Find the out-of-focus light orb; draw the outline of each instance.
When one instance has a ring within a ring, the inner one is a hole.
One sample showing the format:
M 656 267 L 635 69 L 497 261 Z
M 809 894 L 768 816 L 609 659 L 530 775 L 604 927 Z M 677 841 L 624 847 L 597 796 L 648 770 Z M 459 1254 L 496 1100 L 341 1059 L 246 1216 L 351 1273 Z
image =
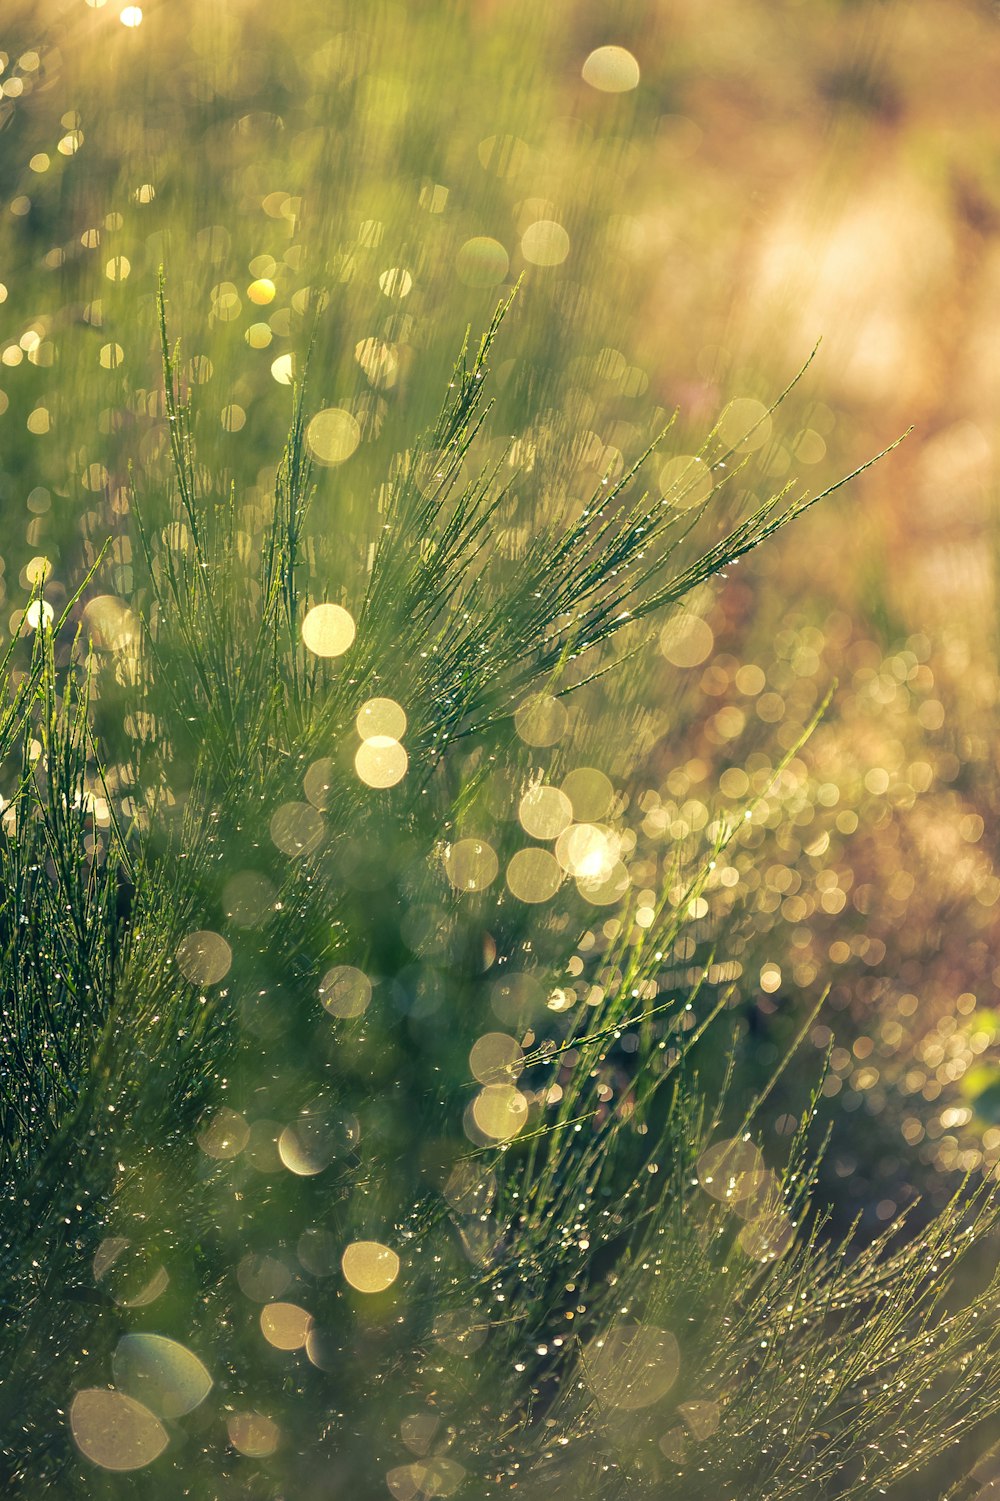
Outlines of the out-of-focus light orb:
M 378 735 L 383 735 L 401 741 L 407 727 L 407 716 L 401 705 L 391 698 L 380 697 L 368 700 L 363 704 L 356 717 L 356 726 L 359 736 L 363 739 Z
M 598 825 L 585 823 L 575 824 L 558 837 L 555 847 L 555 856 L 562 868 L 575 878 L 590 881 L 601 881 L 608 877 L 619 858 L 621 845 L 619 838 L 608 829 Z
M 207 1156 L 222 1161 L 234 1159 L 245 1149 L 250 1139 L 250 1131 L 246 1121 L 242 1115 L 227 1108 L 222 1108 L 216 1112 L 207 1125 L 197 1136 L 198 1146 Z
M 191 983 L 202 985 L 218 984 L 226 975 L 232 964 L 232 950 L 227 941 L 219 934 L 210 930 L 199 930 L 189 934 L 181 940 L 176 951 L 177 963 L 183 974 Z
M 139 6 L 131 5 L 122 9 L 119 16 L 120 22 L 127 28 L 134 29 L 140 26 L 143 20 L 143 14 L 142 10 Z
M 294 360 L 291 354 L 287 353 L 278 356 L 271 362 L 271 375 L 277 383 L 284 385 L 291 385 L 294 380 Z
M 329 1165 L 334 1149 L 330 1134 L 323 1121 L 305 1117 L 283 1128 L 277 1144 L 279 1157 L 284 1167 L 296 1177 L 309 1177 L 317 1175 Z
M 460 248 L 456 257 L 456 273 L 463 284 L 470 287 L 483 288 L 497 285 L 503 281 L 509 270 L 509 256 L 503 245 L 492 237 L 478 236 L 469 239 Z
M 268 1343 L 274 1348 L 290 1352 L 304 1347 L 313 1322 L 312 1317 L 305 1309 L 296 1304 L 287 1302 L 273 1302 L 264 1306 L 259 1319 L 261 1331 Z
M 640 1410 L 660 1400 L 673 1386 L 680 1369 L 680 1350 L 676 1338 L 668 1331 L 645 1325 L 623 1323 L 590 1340 L 581 1353 L 581 1367 L 584 1381 L 603 1404 L 628 1411 Z
M 533 846 L 516 852 L 508 864 L 506 875 L 506 883 L 513 896 L 526 903 L 536 904 L 545 902 L 553 896 L 561 884 L 563 872 L 555 856 L 548 851 Z
M 387 1290 L 397 1279 L 400 1268 L 400 1258 L 390 1247 L 375 1241 L 356 1241 L 348 1245 L 341 1258 L 341 1268 L 346 1279 L 357 1291 L 368 1294 L 376 1294 Z
M 228 919 L 243 928 L 255 926 L 266 919 L 274 909 L 276 891 L 272 883 L 259 872 L 248 870 L 239 872 L 228 880 L 223 889 L 223 905 L 225 914 Z
M 660 634 L 660 649 L 666 660 L 676 667 L 687 668 L 699 665 L 708 658 L 714 647 L 714 634 L 710 626 L 693 612 L 680 610 L 669 618 Z
M 765 993 L 772 994 L 780 989 L 782 982 L 782 972 L 779 966 L 772 962 L 768 962 L 760 970 L 760 986 Z
M 400 1425 L 400 1435 L 408 1448 L 415 1454 L 424 1455 L 428 1453 L 434 1436 L 440 1426 L 440 1418 L 431 1412 L 415 1414 L 403 1419 Z
M 477 154 L 480 164 L 484 170 L 501 179 L 514 178 L 530 165 L 532 155 L 531 149 L 523 139 L 507 134 L 485 137 L 477 146 Z
M 158 1418 L 144 1405 L 122 1392 L 96 1388 L 87 1388 L 77 1392 L 69 1407 L 69 1425 L 74 1440 L 83 1456 L 102 1469 L 121 1472 L 141 1469 L 154 1461 L 168 1445 L 168 1434 Z
M 562 792 L 568 799 L 571 806 L 573 819 L 581 823 L 593 823 L 604 817 L 610 808 L 614 794 L 614 789 L 608 777 L 596 767 L 579 767 L 568 773 L 561 785 Z
M 629 872 L 623 861 L 618 860 L 606 871 L 594 876 L 577 876 L 576 881 L 579 892 L 590 904 L 599 906 L 615 904 L 623 900 L 630 888 Z
M 312 417 L 306 428 L 306 443 L 312 457 L 319 465 L 330 467 L 345 462 L 356 451 L 361 439 L 361 428 L 353 414 L 342 408 L 331 407 L 320 410 Z
M 493 1083 L 485 1085 L 474 1101 L 472 1112 L 475 1125 L 484 1136 L 496 1141 L 511 1141 L 520 1133 L 527 1121 L 529 1108 L 526 1096 L 511 1083 Z
M 269 826 L 270 837 L 276 848 L 289 857 L 298 858 L 309 855 L 321 846 L 326 836 L 326 825 L 321 813 L 310 803 L 290 802 L 281 805 L 272 816 Z
M 246 424 L 247 416 L 245 409 L 237 403 L 230 403 L 221 409 L 220 418 L 221 425 L 225 431 L 233 433 L 241 431 Z
M 529 225 L 521 237 L 521 252 L 525 260 L 540 267 L 551 267 L 564 263 L 570 252 L 570 238 L 564 227 L 555 220 L 541 219 Z
M 263 306 L 272 302 L 276 295 L 276 288 L 274 282 L 269 277 L 261 277 L 251 282 L 247 289 L 247 297 L 254 304 Z
M 103 345 L 99 352 L 99 362 L 102 368 L 113 369 L 120 367 L 124 360 L 124 350 L 120 344 L 110 342 Z
M 779 1205 L 773 1205 L 762 1213 L 749 1220 L 739 1234 L 738 1241 L 741 1250 L 751 1259 L 767 1263 L 779 1259 L 791 1249 L 795 1239 L 794 1225 L 787 1214 Z
M 470 893 L 486 889 L 496 878 L 499 868 L 498 860 L 495 852 L 489 844 L 479 839 L 470 838 L 461 840 L 450 846 L 445 857 L 445 871 L 450 882 L 457 890 Z
M 490 1032 L 481 1036 L 473 1045 L 469 1055 L 470 1072 L 477 1081 L 485 1085 L 501 1082 L 507 1082 L 518 1077 L 523 1070 L 523 1051 L 516 1039 L 506 1033 Z
M 119 1341 L 112 1360 L 113 1373 L 117 1384 L 159 1416 L 172 1419 L 186 1415 L 202 1403 L 214 1385 L 211 1376 L 201 1360 L 183 1345 L 164 1336 L 142 1332 L 123 1336 Z
M 700 1441 L 712 1436 L 719 1428 L 721 1408 L 717 1402 L 706 1400 L 692 1400 L 679 1405 L 678 1410 L 692 1435 Z
M 766 685 L 766 677 L 764 671 L 756 664 L 742 664 L 736 671 L 734 681 L 739 692 L 750 697 L 754 697 L 762 693 Z
M 794 456 L 799 462 L 810 465 L 820 463 L 826 455 L 827 447 L 824 437 L 814 429 L 806 428 L 798 434 L 793 447 Z
M 767 442 L 772 430 L 773 422 L 766 406 L 754 398 L 736 398 L 723 409 L 716 432 L 723 444 L 741 454 L 753 452 L 760 448 Z
M 163 1266 L 153 1267 L 151 1276 L 149 1261 L 124 1237 L 108 1237 L 100 1242 L 93 1259 L 94 1279 L 99 1282 L 108 1276 L 110 1285 L 107 1290 L 115 1303 L 120 1307 L 135 1308 L 148 1306 L 159 1298 L 169 1285 L 169 1278 Z
M 105 264 L 105 274 L 108 279 L 114 282 L 119 282 L 127 279 L 131 270 L 131 264 L 128 258 L 122 254 L 110 258 Z
M 615 45 L 606 45 L 593 50 L 585 60 L 581 71 L 584 81 L 597 90 L 608 93 L 620 93 L 627 92 L 637 87 L 640 79 L 640 67 L 634 55 L 625 48 Z
M 309 767 L 303 779 L 303 788 L 308 801 L 317 809 L 324 811 L 330 806 L 331 796 L 335 781 L 336 769 L 332 758 L 321 757 Z
M 537 784 L 529 788 L 520 799 L 518 817 L 522 827 L 532 838 L 547 840 L 556 839 L 573 821 L 573 804 L 564 791 L 544 784 Z
M 337 1244 L 334 1235 L 320 1227 L 307 1227 L 298 1238 L 296 1253 L 299 1261 L 306 1271 L 317 1277 L 330 1275 L 335 1269 L 337 1264 L 336 1248 Z
M 246 1253 L 237 1265 L 236 1275 L 239 1286 L 244 1295 L 255 1302 L 265 1303 L 277 1300 L 289 1286 L 292 1279 L 292 1271 L 285 1261 L 265 1253 Z
M 84 616 L 94 644 L 107 650 L 124 650 L 135 643 L 137 635 L 137 621 L 123 601 L 114 595 L 99 595 L 91 599 L 84 608 Z
M 252 1458 L 263 1458 L 269 1456 L 277 1449 L 281 1436 L 279 1427 L 271 1419 L 256 1411 L 245 1411 L 232 1414 L 227 1420 L 227 1429 L 230 1442 L 239 1453 Z
M 378 338 L 367 338 L 358 342 L 354 349 L 355 358 L 371 384 L 379 389 L 390 389 L 395 385 L 399 367 L 399 357 L 395 348 L 390 344 Z
M 249 326 L 244 335 L 245 340 L 252 349 L 263 349 L 268 347 L 273 339 L 273 333 L 268 324 L 263 322 L 256 322 Z
M 355 755 L 355 768 L 361 781 L 372 788 L 385 789 L 397 785 L 404 777 L 408 768 L 408 756 L 404 747 L 393 737 L 385 735 L 375 735 L 364 740 Z
M 734 1138 L 717 1142 L 705 1150 L 699 1157 L 696 1170 L 699 1183 L 703 1190 L 719 1202 L 737 1204 L 758 1195 L 762 1186 L 768 1182 L 768 1176 L 760 1151 L 753 1142 L 742 1138 Z
M 457 1491 L 467 1473 L 466 1468 L 448 1456 L 439 1455 L 390 1469 L 386 1475 L 386 1487 L 395 1501 L 412 1501 L 418 1497 L 449 1497 Z M 456 1344 L 455 1353 L 468 1349 L 467 1345 Z
M 670 459 L 660 468 L 659 479 L 660 490 L 666 504 L 678 510 L 691 509 L 707 500 L 712 493 L 714 486 L 712 473 L 705 461 L 695 456 L 680 455 Z
M 35 600 L 29 604 L 24 617 L 27 627 L 33 631 L 37 631 L 41 628 L 50 626 L 54 618 L 54 609 L 47 601 Z
M 311 608 L 304 617 L 302 625 L 302 639 L 307 648 L 319 657 L 337 657 L 347 651 L 355 639 L 356 629 L 354 619 L 346 609 L 334 603 L 322 603 Z
M 413 278 L 410 272 L 404 268 L 394 267 L 384 271 L 379 275 L 378 282 L 381 292 L 389 299 L 402 299 L 409 295 L 413 285 Z
M 538 693 L 525 700 L 515 712 L 514 718 L 517 734 L 524 744 L 538 748 L 546 748 L 555 744 L 562 738 L 568 723 L 567 712 L 560 700 L 549 694 Z
M 349 1019 L 361 1016 L 369 1005 L 372 995 L 372 985 L 367 975 L 355 966 L 337 965 L 328 970 L 320 983 L 319 996 L 322 1004 L 329 1013 L 340 1018 Z

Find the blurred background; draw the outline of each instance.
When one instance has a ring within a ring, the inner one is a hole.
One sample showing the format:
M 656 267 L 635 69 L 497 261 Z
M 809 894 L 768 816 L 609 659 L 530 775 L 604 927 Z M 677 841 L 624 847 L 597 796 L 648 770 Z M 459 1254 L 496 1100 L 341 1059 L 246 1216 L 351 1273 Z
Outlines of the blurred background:
M 692 0 L 456 0 L 422 4 L 236 0 L 4 0 L 0 43 L 0 635 L 17 632 L 36 579 L 56 609 L 109 537 L 99 590 L 126 599 L 132 588 L 127 472 L 153 485 L 163 446 L 154 297 L 160 264 L 205 455 L 245 493 L 268 490 L 308 347 L 313 395 L 354 415 L 357 446 L 322 474 L 312 530 L 345 579 L 356 567 L 351 519 L 372 514 L 388 459 L 434 413 L 467 324 L 478 330 L 520 278 L 520 290 L 494 362 L 497 402 L 487 451 L 508 461 L 526 520 L 495 539 L 513 567 L 531 527 L 578 510 L 600 479 L 635 460 L 676 411 L 667 447 L 649 462 L 654 485 L 673 455 L 694 455 L 730 402 L 755 420 L 809 362 L 779 408 L 753 431 L 739 481 L 751 495 L 824 490 L 908 430 L 906 442 L 690 603 L 684 620 L 607 691 L 627 732 L 604 745 L 583 737 L 579 756 L 611 779 L 636 839 L 633 883 L 673 844 L 697 838 L 715 812 L 762 800 L 707 891 L 701 928 L 673 955 L 679 977 L 712 946 L 720 985 L 733 981 L 743 1063 L 763 1079 L 827 985 L 831 992 L 810 1034 L 817 1058 L 832 1044 L 825 1190 L 839 1220 L 875 1232 L 919 1194 L 938 1204 L 961 1172 L 994 1172 L 1000 1157 L 1000 880 L 997 822 L 996 460 L 1000 406 L 1000 8 L 986 0 L 739 0 L 712 9 Z M 806 1056 L 773 1102 L 768 1126 L 787 1133 L 814 1071 Z M 801 747 L 802 730 L 831 691 L 823 721 Z

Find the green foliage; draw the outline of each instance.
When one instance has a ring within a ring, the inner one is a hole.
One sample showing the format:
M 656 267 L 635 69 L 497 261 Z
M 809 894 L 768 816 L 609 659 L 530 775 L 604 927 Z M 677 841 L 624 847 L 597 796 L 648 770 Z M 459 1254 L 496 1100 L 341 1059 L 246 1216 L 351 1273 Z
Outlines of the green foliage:
M 541 526 L 515 561 L 492 546 L 513 505 L 495 459 L 483 462 L 488 361 L 503 311 L 458 363 L 437 425 L 392 457 L 374 515 L 348 545 L 368 566 L 349 574 L 344 601 L 358 635 L 333 661 L 308 650 L 302 632 L 345 537 L 305 540 L 311 484 L 306 395 L 301 385 L 271 498 L 248 496 L 200 466 L 160 296 L 171 483 L 136 472 L 130 507 L 143 566 L 131 604 L 98 596 L 87 607 L 93 645 L 39 622 L 27 669 L 6 665 L 11 700 L 0 729 L 12 780 L 3 833 L 4 1046 L 2 1299 L 6 1309 L 0 1431 L 9 1494 L 312 1497 L 349 1490 L 362 1495 L 634 1495 L 774 1500 L 870 1496 L 926 1464 L 998 1404 L 997 1285 L 958 1308 L 948 1302 L 951 1273 L 996 1227 L 997 1203 L 985 1189 L 967 1191 L 919 1237 L 899 1226 L 862 1251 L 831 1241 L 813 1201 L 812 1096 L 780 1159 L 766 1164 L 756 1143 L 762 1102 L 698 1069 L 705 1037 L 724 1031 L 729 994 L 699 973 L 688 986 L 664 980 L 665 963 L 734 828 L 718 819 L 702 848 L 678 848 L 649 921 L 637 923 L 626 880 L 598 937 L 590 927 L 627 845 L 615 811 L 573 824 L 613 858 L 611 876 L 527 842 L 515 816 L 526 789 L 548 785 L 537 751 L 513 730 L 527 710 L 553 714 L 575 687 L 612 668 L 611 643 L 688 594 L 812 503 L 784 489 L 718 532 L 718 500 L 681 510 L 642 488 L 639 465 L 601 487 L 576 518 Z M 355 724 L 367 705 L 387 698 L 406 712 L 404 776 L 365 777 Z M 577 880 L 547 894 L 500 877 L 524 846 Z M 720 484 L 736 472 L 714 432 L 701 452 Z

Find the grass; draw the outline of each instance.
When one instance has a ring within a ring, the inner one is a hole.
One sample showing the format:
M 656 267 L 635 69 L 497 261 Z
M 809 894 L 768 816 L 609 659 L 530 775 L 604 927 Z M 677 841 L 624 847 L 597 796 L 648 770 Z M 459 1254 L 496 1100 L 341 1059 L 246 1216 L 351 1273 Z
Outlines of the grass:
M 762 1096 L 747 1101 L 731 1076 L 706 1095 L 695 1066 L 733 990 L 663 983 L 664 956 L 679 943 L 738 828 L 718 820 L 708 842 L 675 850 L 648 918 L 630 902 L 626 827 L 613 812 L 594 821 L 546 776 L 545 749 L 575 680 L 613 669 L 613 636 L 695 589 L 807 503 L 781 491 L 697 555 L 699 511 L 667 506 L 630 468 L 563 529 L 543 532 L 512 571 L 487 545 L 513 502 L 475 453 L 485 431 L 488 363 L 504 309 L 456 368 L 439 422 L 391 466 L 366 570 L 335 620 L 357 626 L 330 654 L 315 563 L 302 557 L 315 429 L 301 386 L 268 512 L 201 466 L 160 294 L 170 488 L 136 474 L 129 506 L 142 565 L 132 605 L 97 594 L 83 612 L 105 649 L 65 639 L 42 615 L 6 728 L 22 768 L 5 818 L 6 963 L 16 1002 L 8 1043 L 25 1063 L 6 1082 L 4 1160 L 10 1216 L 5 1302 L 19 1312 L 8 1332 L 6 1442 L 11 1486 L 85 1495 L 183 1485 L 197 1495 L 311 1493 L 329 1480 L 410 1495 L 578 1489 L 609 1495 L 859 1496 L 915 1472 L 990 1411 L 996 1371 L 995 1290 L 951 1308 L 946 1277 L 994 1228 L 994 1197 L 970 1186 L 915 1240 L 890 1231 L 858 1255 L 828 1237 L 813 1205 L 815 1096 L 779 1158 L 758 1147 Z M 129 758 L 104 757 L 94 726 L 111 714 L 132 737 Z M 355 719 L 388 713 L 397 733 L 366 739 Z M 610 903 L 621 914 L 594 933 L 589 913 Z
M 910 1482 L 922 1496 L 993 1406 L 996 1288 L 969 1294 L 995 1228 L 991 1194 L 970 1180 L 936 1217 L 921 1205 L 858 1237 L 841 1197 L 833 1227 L 818 1115 L 841 1089 L 871 1165 L 879 1074 L 790 993 L 834 982 L 887 932 L 871 894 L 848 897 L 845 814 L 881 827 L 918 798 L 910 710 L 933 707 L 928 648 L 909 638 L 855 692 L 849 756 L 839 720 L 814 728 L 843 631 L 784 621 L 784 582 L 768 584 L 750 644 L 737 618 L 775 557 L 773 534 L 838 485 L 787 483 L 817 413 L 809 377 L 768 403 L 670 417 L 660 355 L 619 317 L 646 295 L 634 172 L 677 133 L 660 115 L 691 65 L 659 43 L 659 24 L 621 7 L 621 39 L 644 51 L 642 91 L 607 97 L 579 83 L 582 34 L 562 8 L 513 7 L 485 28 L 472 7 L 323 11 L 148 14 L 136 29 L 97 8 L 74 21 L 23 7 L 13 18 L 4 104 L 4 505 L 24 491 L 29 520 L 5 542 L 10 640 L 3 721 L 3 1089 L 5 1377 L 0 1393 L 0 1450 L 12 1494 L 225 1496 L 503 1494 L 866 1496 Z M 886 1044 L 909 1013 L 877 991 Z M 460 336 L 500 299 L 481 344 Z

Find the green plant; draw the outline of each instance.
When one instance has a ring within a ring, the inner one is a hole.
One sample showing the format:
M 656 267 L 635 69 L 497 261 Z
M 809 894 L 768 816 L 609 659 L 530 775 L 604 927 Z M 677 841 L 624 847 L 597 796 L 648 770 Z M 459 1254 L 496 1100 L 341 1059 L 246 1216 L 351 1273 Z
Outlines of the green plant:
M 919 1239 L 894 1245 L 889 1233 L 859 1253 L 828 1241 L 811 1201 L 813 1097 L 781 1160 L 767 1165 L 753 1136 L 765 1094 L 747 1103 L 732 1077 L 700 1085 L 697 1047 L 730 998 L 704 982 L 663 988 L 663 966 L 734 827 L 718 818 L 702 848 L 671 853 L 650 918 L 636 921 L 622 820 L 555 785 L 552 750 L 574 688 L 613 668 L 612 639 L 683 598 L 813 503 L 783 489 L 711 540 L 716 505 L 671 506 L 630 468 L 564 524 L 542 528 L 511 561 L 491 545 L 515 508 L 495 460 L 476 462 L 488 415 L 483 392 L 501 308 L 474 355 L 460 358 L 440 420 L 425 439 L 396 455 L 366 533 L 304 544 L 312 465 L 344 424 L 328 407 L 309 420 L 301 386 L 272 495 L 243 497 L 199 466 L 160 292 L 170 486 L 135 475 L 130 499 L 142 569 L 132 600 L 94 594 L 72 647 L 35 600 L 33 650 L 1 728 L 12 779 L 2 838 L 6 1072 L 2 1083 L 5 1349 L 0 1431 L 11 1493 L 318 1496 L 347 1487 L 376 1496 L 562 1494 L 760 1497 L 866 1496 L 915 1471 L 996 1405 L 995 1288 L 952 1310 L 947 1275 L 994 1227 L 997 1205 L 985 1189 L 959 1196 Z M 325 600 L 321 578 L 347 552 L 345 604 Z M 733 453 L 711 434 L 700 458 L 722 479 Z M 615 914 L 591 932 L 595 905 Z

